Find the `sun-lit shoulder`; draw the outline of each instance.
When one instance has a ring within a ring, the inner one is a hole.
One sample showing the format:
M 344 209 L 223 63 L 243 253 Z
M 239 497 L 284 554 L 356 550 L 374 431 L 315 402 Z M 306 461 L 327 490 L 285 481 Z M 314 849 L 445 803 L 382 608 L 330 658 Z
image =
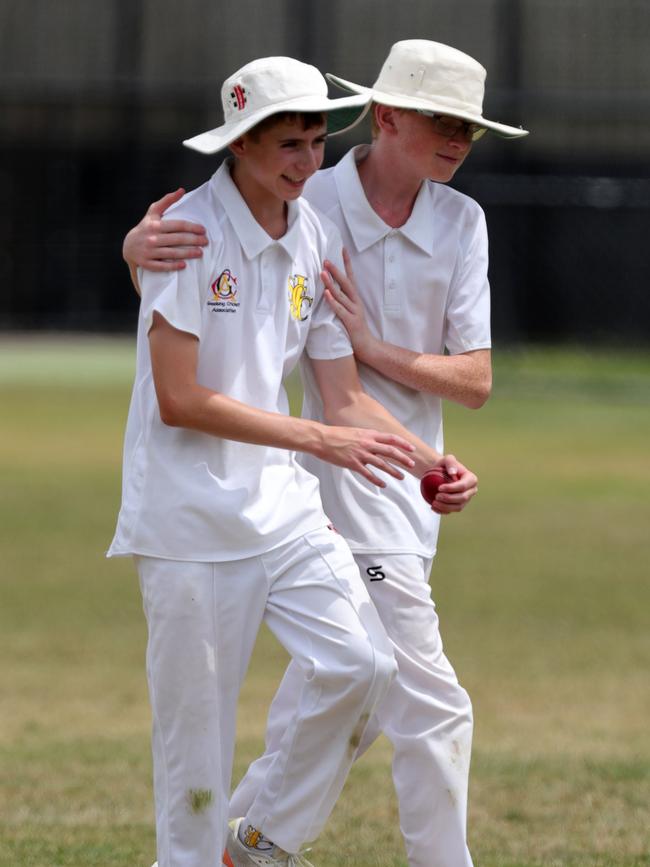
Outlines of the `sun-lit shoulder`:
M 337 190 L 334 178 L 334 167 L 330 167 L 319 171 L 308 180 L 304 192 L 303 197 L 322 212 L 326 214 L 338 205 L 338 197 Z
M 486 222 L 482 207 L 471 197 L 445 184 L 433 181 L 426 181 L 429 191 L 433 208 L 438 219 L 445 219 L 449 222 L 457 225 L 466 227 Z
M 321 235 L 325 241 L 329 242 L 334 241 L 340 243 L 340 234 L 336 225 L 323 211 L 304 196 L 299 199 L 301 214 L 307 223 L 313 227 L 315 231 Z

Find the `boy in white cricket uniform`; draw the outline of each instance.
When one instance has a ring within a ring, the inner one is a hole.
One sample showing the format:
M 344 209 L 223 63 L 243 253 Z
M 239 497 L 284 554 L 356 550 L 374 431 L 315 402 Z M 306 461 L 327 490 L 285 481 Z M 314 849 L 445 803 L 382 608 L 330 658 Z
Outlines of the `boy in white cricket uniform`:
M 220 862 L 232 760 L 237 697 L 260 622 L 264 618 L 291 655 L 302 678 L 288 721 L 245 814 L 246 841 L 229 832 L 226 859 L 229 864 L 306 864 L 297 850 L 318 834 L 340 790 L 352 758 L 350 743 L 357 741 L 395 672 L 391 649 L 344 541 L 327 527 L 315 479 L 295 462 L 295 449 L 358 471 L 371 483 L 383 484 L 368 465 L 400 478 L 394 462 L 420 474 L 440 456 L 421 442 L 411 458 L 403 428 L 359 389 L 349 343 L 324 300 L 319 275 L 322 259 L 340 261 L 340 238 L 299 196 L 305 181 L 322 163 L 325 120 L 302 113 L 361 108 L 365 99 L 328 100 L 325 82 L 315 68 L 284 58 L 267 58 L 240 69 L 221 89 L 226 123 L 185 143 L 209 154 L 229 145 L 237 160 L 225 162 L 210 181 L 181 200 L 175 215 L 205 223 L 211 252 L 186 270 L 165 275 L 139 274 L 142 295 L 136 379 L 125 439 L 123 502 L 109 556 L 136 556 L 149 632 L 147 668 L 153 715 L 154 777 L 159 867 L 210 867 Z M 290 418 L 282 381 L 306 349 L 329 419 L 377 421 L 392 434 Z M 469 482 L 456 481 L 460 498 L 475 478 L 461 467 Z M 262 127 L 259 122 L 277 114 L 282 120 Z
M 442 396 L 476 408 L 488 397 L 490 385 L 490 317 L 487 234 L 483 212 L 473 200 L 435 181 L 449 181 L 468 154 L 473 141 L 489 128 L 508 139 L 526 135 L 524 130 L 489 121 L 481 116 L 485 71 L 475 60 L 452 48 L 419 39 L 395 44 L 372 90 L 328 75 L 331 81 L 374 100 L 374 143 L 351 150 L 334 168 L 320 172 L 309 183 L 304 195 L 338 225 L 356 277 L 357 286 L 335 267 L 327 296 L 351 335 L 363 386 L 411 431 L 442 451 Z M 391 483 L 381 495 L 345 470 L 314 463 L 307 455 L 302 463 L 319 476 L 324 507 L 347 540 L 395 649 L 399 675 L 364 736 L 360 754 L 382 730 L 394 745 L 393 775 L 410 867 L 472 867 L 466 840 L 467 792 L 473 722 L 470 700 L 445 656 L 428 580 L 437 543 L 439 515 L 415 509 L 416 481 L 408 477 L 402 486 Z M 299 687 L 300 675 L 291 664 L 270 711 L 265 755 L 252 765 L 231 799 L 231 815 L 241 815 L 254 794 Z M 310 371 L 306 371 L 304 416 L 319 419 L 323 409 Z
M 435 181 L 448 181 L 469 153 L 472 141 L 490 128 L 506 138 L 526 135 L 523 130 L 488 121 L 481 116 L 485 71 L 475 60 L 447 46 L 419 39 L 395 44 L 372 91 L 328 75 L 331 81 L 373 99 L 375 135 L 372 145 L 353 149 L 333 168 L 318 173 L 309 183 L 304 195 L 338 225 L 353 266 L 358 288 L 337 268 L 330 269 L 336 280 L 328 281 L 330 302 L 350 333 L 364 389 L 394 414 L 408 429 L 441 451 L 443 447 L 441 396 L 478 408 L 490 392 L 490 318 L 487 235 L 483 211 L 473 200 Z M 467 791 L 473 722 L 470 700 L 445 656 L 428 583 L 439 527 L 439 515 L 417 509 L 416 480 L 408 477 L 401 486 L 390 483 L 381 494 L 345 470 L 314 463 L 307 455 L 302 463 L 319 476 L 324 507 L 347 540 L 395 649 L 398 677 L 365 734 L 360 754 L 382 730 L 394 745 L 393 773 L 410 867 L 472 867 L 466 840 Z M 231 815 L 240 815 L 253 796 L 299 688 L 300 674 L 291 664 L 270 711 L 266 754 L 252 765 L 231 799 Z M 322 419 L 322 405 L 310 371 L 306 370 L 304 416 Z

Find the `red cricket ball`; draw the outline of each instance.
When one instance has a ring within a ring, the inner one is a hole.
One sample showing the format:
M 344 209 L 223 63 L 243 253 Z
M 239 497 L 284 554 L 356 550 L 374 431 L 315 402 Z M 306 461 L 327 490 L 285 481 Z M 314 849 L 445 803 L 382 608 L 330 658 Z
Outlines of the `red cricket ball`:
M 440 485 L 452 481 L 443 468 L 433 468 L 425 473 L 422 477 L 420 483 L 420 488 L 423 498 L 430 504 L 434 501 Z

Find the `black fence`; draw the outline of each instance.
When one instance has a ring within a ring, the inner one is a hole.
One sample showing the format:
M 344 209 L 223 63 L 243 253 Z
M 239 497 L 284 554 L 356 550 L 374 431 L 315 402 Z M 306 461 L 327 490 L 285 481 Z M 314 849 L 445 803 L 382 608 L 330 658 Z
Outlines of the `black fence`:
M 215 169 L 218 162 L 183 149 L 181 139 L 220 123 L 219 81 L 254 56 L 289 54 L 370 85 L 391 43 L 399 38 L 434 38 L 470 52 L 488 67 L 486 116 L 529 127 L 532 136 L 512 143 L 485 136 L 454 180 L 454 186 L 474 197 L 486 210 L 490 235 L 494 335 L 503 342 L 566 341 L 647 344 L 650 340 L 650 259 L 647 240 L 650 222 L 650 4 L 645 0 L 445 0 L 404 0 L 398 8 L 385 0 L 280 0 L 227 2 L 189 0 L 182 8 L 165 0 L 60 0 L 0 0 L 0 330 L 132 331 L 137 306 L 120 253 L 122 237 L 154 198 L 178 186 L 195 187 Z M 328 164 L 368 133 L 366 128 L 329 143 Z

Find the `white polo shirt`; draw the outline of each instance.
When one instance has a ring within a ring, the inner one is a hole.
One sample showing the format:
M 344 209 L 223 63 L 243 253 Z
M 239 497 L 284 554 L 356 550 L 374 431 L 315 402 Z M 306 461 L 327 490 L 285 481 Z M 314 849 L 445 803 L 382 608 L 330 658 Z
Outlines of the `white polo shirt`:
M 356 280 L 371 331 L 381 339 L 421 353 L 442 354 L 446 349 L 451 355 L 491 347 L 487 233 L 483 212 L 475 201 L 440 183 L 423 183 L 408 221 L 398 229 L 389 228 L 370 206 L 358 176 L 357 164 L 367 153 L 368 145 L 352 149 L 335 167 L 318 172 L 307 184 L 305 197 L 335 223 L 350 254 Z M 415 553 L 429 558 L 435 554 L 440 519 L 426 505 L 419 494 L 419 482 L 409 475 L 402 483 L 386 477 L 388 488 L 379 490 L 351 472 L 320 463 L 306 456 L 300 461 L 319 477 L 324 508 L 355 552 Z M 404 426 L 442 453 L 443 449 L 441 398 L 397 384 L 366 365 L 358 365 L 364 389 L 388 409 Z M 303 416 L 322 419 L 322 404 L 310 370 L 306 369 Z
M 138 331 L 136 379 L 127 424 L 124 452 L 122 504 L 109 556 L 138 554 L 172 559 L 217 562 L 257 555 L 329 522 L 321 507 L 317 480 L 297 463 L 294 452 L 237 442 L 162 424 L 154 389 L 147 335 L 156 310 L 172 325 L 199 338 L 198 383 L 260 409 L 288 414 L 289 406 L 282 379 L 293 369 L 304 350 L 313 358 L 328 359 L 352 354 L 349 339 L 322 297 L 323 288 L 319 275 L 324 257 L 340 261 L 340 237 L 334 226 L 316 213 L 304 199 L 289 203 L 289 227 L 284 237 L 274 241 L 255 220 L 232 181 L 227 161 L 206 184 L 185 196 L 174 210 L 174 216 L 204 224 L 210 241 L 202 259 L 188 261 L 186 269 L 166 275 L 139 271 L 142 299 Z

